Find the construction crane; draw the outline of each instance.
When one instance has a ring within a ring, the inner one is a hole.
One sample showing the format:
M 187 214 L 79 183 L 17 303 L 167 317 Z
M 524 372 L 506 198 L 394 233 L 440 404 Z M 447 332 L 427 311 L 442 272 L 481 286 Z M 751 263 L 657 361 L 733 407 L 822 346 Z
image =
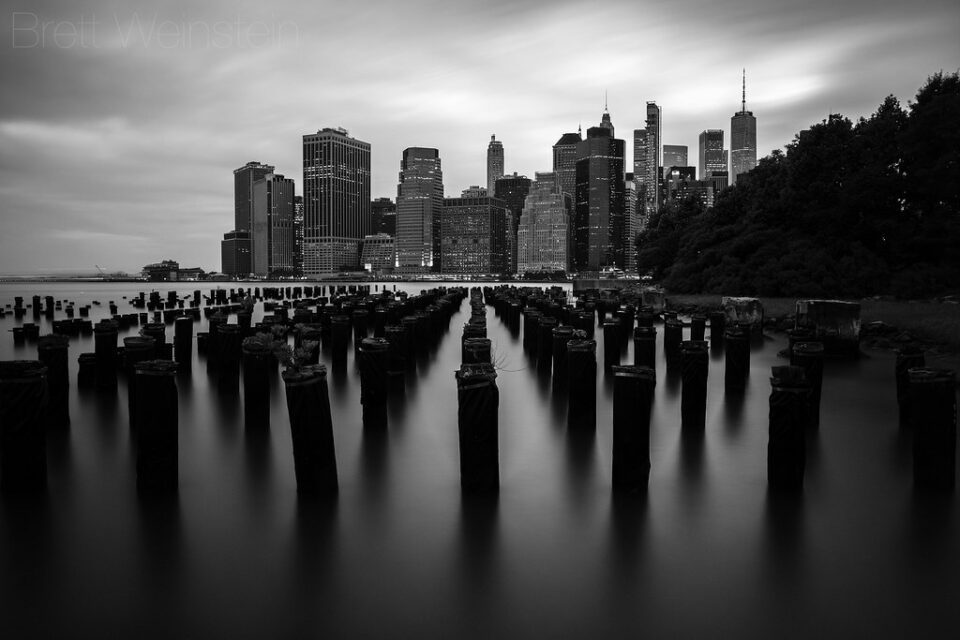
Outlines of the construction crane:
M 108 276 L 107 275 L 104 270 L 100 266 L 95 264 L 95 266 L 99 273 L 101 277 L 105 278 Z

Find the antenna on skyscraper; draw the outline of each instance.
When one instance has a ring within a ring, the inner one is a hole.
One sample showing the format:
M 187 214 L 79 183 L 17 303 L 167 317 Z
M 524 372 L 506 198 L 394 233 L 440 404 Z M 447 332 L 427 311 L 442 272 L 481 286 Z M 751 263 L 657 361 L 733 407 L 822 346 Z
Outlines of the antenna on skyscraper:
M 607 113 L 608 111 L 608 92 L 609 91 L 605 90 L 605 96 L 604 101 L 605 99 L 604 106 L 604 112 Z
M 742 92 L 742 107 L 741 111 L 746 113 L 745 104 L 745 68 L 743 69 Z

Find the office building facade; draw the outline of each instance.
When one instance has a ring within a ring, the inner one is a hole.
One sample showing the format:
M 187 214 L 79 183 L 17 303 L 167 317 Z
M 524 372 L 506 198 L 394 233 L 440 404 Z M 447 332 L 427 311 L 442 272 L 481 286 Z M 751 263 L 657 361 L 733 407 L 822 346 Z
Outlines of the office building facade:
M 504 150 L 502 142 L 496 140 L 495 135 L 491 135 L 491 139 L 488 145 L 487 154 L 487 194 L 493 194 L 495 187 L 495 181 L 504 175 L 505 168 L 504 159 Z
M 638 206 L 642 208 L 644 216 L 648 217 L 659 210 L 660 196 L 661 167 L 660 154 L 662 115 L 660 107 L 654 101 L 648 101 L 646 105 L 646 115 L 645 128 L 634 130 L 634 178 L 637 188 Z
M 515 172 L 511 175 L 506 175 L 495 180 L 494 197 L 504 202 L 508 209 L 507 232 L 507 248 L 508 256 L 507 273 L 517 273 L 517 236 L 519 219 L 523 211 L 526 198 L 530 191 L 531 185 L 531 180 L 525 176 L 519 175 Z
M 439 270 L 441 249 L 440 220 L 443 208 L 443 180 L 440 156 L 438 149 L 414 147 L 404 150 L 401 161 L 397 194 L 396 233 L 397 269 L 404 273 L 421 273 Z
M 221 243 L 221 272 L 226 275 L 234 277 L 247 277 L 251 272 L 251 243 L 249 231 L 241 231 L 233 230 L 225 234 Z
M 724 131 L 717 129 L 706 129 L 699 134 L 699 171 L 700 179 L 707 180 L 714 172 L 727 172 L 726 153 L 724 147 Z
M 294 230 L 294 181 L 279 174 L 270 173 L 255 182 L 253 188 L 253 222 L 251 236 L 252 258 L 252 273 L 258 277 L 279 276 L 293 276 Z
M 343 128 L 324 128 L 316 133 L 303 135 L 303 183 L 304 217 L 303 266 L 306 276 L 333 273 L 346 269 L 356 269 L 359 262 L 358 250 L 361 239 L 369 233 L 371 221 L 370 174 L 370 144 L 353 138 Z
M 745 73 L 744 71 L 741 110 L 733 115 L 731 119 L 730 177 L 732 184 L 736 184 L 739 175 L 748 172 L 757 166 L 756 119 L 752 112 L 746 110 L 745 97 Z
M 578 147 L 582 140 L 582 136 L 579 131 L 575 133 L 564 133 L 553 147 L 553 172 L 558 182 L 561 193 L 567 193 L 573 200 L 576 192 L 576 165 L 578 157 Z
M 624 240 L 624 141 L 614 138 L 614 130 L 607 113 L 604 118 L 600 126 L 588 128 L 587 137 L 578 146 L 578 158 L 576 168 L 576 185 L 574 230 L 574 270 L 581 272 L 598 272 L 605 267 L 624 267 Z
M 507 209 L 505 202 L 486 196 L 478 197 L 445 198 L 441 220 L 441 250 L 442 272 L 446 274 L 503 274 L 507 269 L 506 248 L 506 233 Z
M 560 191 L 555 174 L 551 173 L 537 173 L 525 199 L 518 225 L 517 242 L 517 273 L 567 271 L 569 267 L 568 241 L 569 221 L 564 196 Z
M 671 167 L 683 167 L 688 166 L 688 147 L 684 145 L 663 145 L 663 155 L 662 164 L 663 174 L 665 177 Z

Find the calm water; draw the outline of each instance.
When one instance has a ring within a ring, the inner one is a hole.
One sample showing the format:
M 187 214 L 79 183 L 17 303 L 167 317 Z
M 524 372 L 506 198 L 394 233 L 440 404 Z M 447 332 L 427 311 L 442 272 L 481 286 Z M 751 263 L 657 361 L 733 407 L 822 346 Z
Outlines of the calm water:
M 192 376 L 179 379 L 180 496 L 167 504 L 138 500 L 123 376 L 115 397 L 76 389 L 76 355 L 93 349 L 92 336 L 70 342 L 72 427 L 48 436 L 49 488 L 44 500 L 26 502 L 0 499 L 0 636 L 255 637 L 327 634 L 376 637 L 459 637 L 794 636 L 913 637 L 953 634 L 960 619 L 960 506 L 955 495 L 933 499 L 913 492 L 910 438 L 898 430 L 892 355 L 873 351 L 857 362 L 827 362 L 820 432 L 809 443 L 805 491 L 799 500 L 777 500 L 767 496 L 766 465 L 768 377 L 786 340 L 779 334 L 753 350 L 749 388 L 742 403 L 724 402 L 722 356 L 710 359 L 706 436 L 694 451 L 680 440 L 680 381 L 666 376 L 661 345 L 651 439 L 651 475 L 646 499 L 611 495 L 612 386 L 599 367 L 597 433 L 587 440 L 567 433 L 564 403 L 525 358 L 521 344 L 488 308 L 488 330 L 499 364 L 501 492 L 497 500 L 465 500 L 460 493 L 454 369 L 460 364 L 459 330 L 470 314 L 465 300 L 437 350 L 420 361 L 403 400 L 392 399 L 386 436 L 365 433 L 361 424 L 359 379 L 351 355 L 345 371 L 329 375 L 340 482 L 336 503 L 297 502 L 283 384 L 273 378 L 270 432 L 258 435 L 244 429 L 242 397 L 221 396 L 196 354 Z M 2 285 L 0 305 L 35 293 L 83 303 L 100 299 L 92 320 L 114 299 L 123 313 L 134 311 L 120 298 L 140 290 L 129 284 Z M 36 358 L 36 345 L 14 346 L 10 330 L 18 321 L 9 316 L 0 322 L 0 359 Z M 423 286 L 397 285 L 416 293 Z

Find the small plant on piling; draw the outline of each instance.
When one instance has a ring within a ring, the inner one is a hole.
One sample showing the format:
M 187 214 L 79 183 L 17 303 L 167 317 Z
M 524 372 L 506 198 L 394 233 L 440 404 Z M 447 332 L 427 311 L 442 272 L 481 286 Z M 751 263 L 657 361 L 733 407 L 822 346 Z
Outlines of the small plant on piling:
M 289 371 L 299 373 L 306 366 L 311 364 L 311 356 L 314 350 L 318 348 L 319 344 L 317 341 L 307 340 L 302 341 L 300 347 L 294 348 L 287 344 L 284 336 L 283 341 L 277 340 L 275 344 L 274 352 L 278 360 L 284 367 L 285 371 Z M 273 335 L 278 336 L 285 333 L 283 327 L 273 327 Z M 298 332 L 304 330 L 304 325 L 299 324 L 295 327 Z

